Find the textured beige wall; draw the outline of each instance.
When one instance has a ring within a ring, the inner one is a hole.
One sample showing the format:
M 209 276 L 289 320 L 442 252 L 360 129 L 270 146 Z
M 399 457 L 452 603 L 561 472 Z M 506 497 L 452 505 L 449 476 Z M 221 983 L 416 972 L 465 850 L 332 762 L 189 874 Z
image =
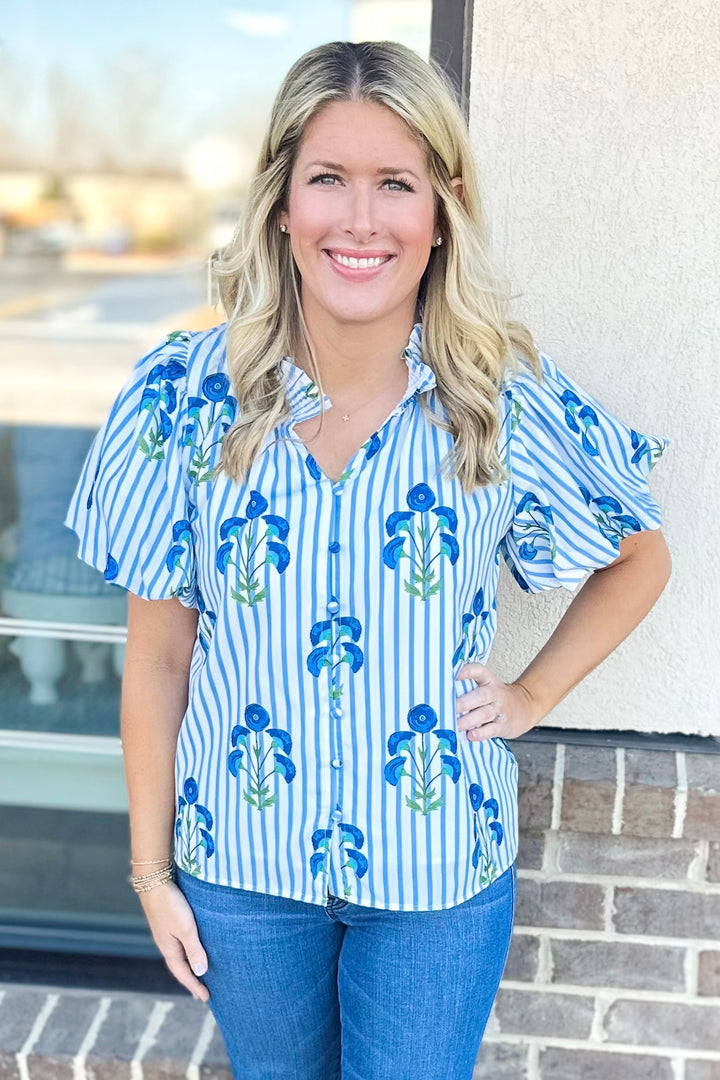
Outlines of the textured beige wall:
M 610 409 L 639 430 L 669 436 L 672 445 L 651 476 L 651 489 L 665 509 L 665 531 L 674 559 L 674 577 L 654 610 L 632 637 L 555 710 L 546 723 L 577 727 L 677 731 L 720 735 L 720 515 L 718 387 L 720 356 L 720 6 L 713 0 L 636 0 L 544 0 L 477 0 L 474 15 L 470 126 L 481 171 L 495 259 L 510 279 L 515 315 L 529 324 L 537 344 Z M 518 672 L 547 636 L 571 596 L 563 591 L 524 597 L 506 575 L 500 598 L 501 625 L 492 663 L 505 677 Z

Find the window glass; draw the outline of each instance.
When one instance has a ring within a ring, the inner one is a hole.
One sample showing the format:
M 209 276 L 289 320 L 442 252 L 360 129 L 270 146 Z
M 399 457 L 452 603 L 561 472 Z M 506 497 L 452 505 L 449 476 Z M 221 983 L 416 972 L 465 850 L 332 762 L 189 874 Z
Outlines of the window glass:
M 299 54 L 326 40 L 399 39 L 427 58 L 430 45 L 431 0 L 277 0 L 269 5 L 186 0 L 127 0 L 123 5 L 38 0 L 6 7 L 0 44 L 0 809 L 0 921 L 37 919 L 137 919 L 138 907 L 125 882 L 127 828 L 118 729 L 127 596 L 76 558 L 77 542 L 62 521 L 91 440 L 135 361 L 166 332 L 215 326 L 223 317 L 207 303 L 206 260 L 230 239 L 279 81 Z

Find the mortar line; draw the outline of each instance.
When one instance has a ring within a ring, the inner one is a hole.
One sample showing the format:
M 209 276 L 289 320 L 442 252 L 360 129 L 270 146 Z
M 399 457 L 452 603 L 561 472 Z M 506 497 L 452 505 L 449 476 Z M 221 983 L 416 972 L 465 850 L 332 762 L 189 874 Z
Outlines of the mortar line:
M 559 982 L 539 985 L 534 983 L 508 979 L 501 982 L 502 988 L 526 993 L 566 995 L 578 997 L 591 997 L 605 993 L 628 1000 L 660 1004 L 691 1005 L 695 1009 L 717 1009 L 720 1005 L 720 996 L 697 996 L 690 998 L 682 991 L 661 991 L 608 985 L 592 986 Z
M 52 993 L 47 995 L 43 1005 L 36 1017 L 25 1041 L 20 1049 L 16 1054 L 16 1059 L 20 1080 L 30 1080 L 27 1060 L 35 1045 L 46 1023 L 61 997 L 58 993 Z
M 610 933 L 604 930 L 589 928 L 554 927 L 542 925 L 534 926 L 516 925 L 513 929 L 513 933 L 530 936 L 539 936 L 544 933 L 556 939 L 645 945 L 649 947 L 658 946 L 680 948 L 684 949 L 690 946 L 703 949 L 717 950 L 718 944 L 717 939 L 691 938 L 683 938 L 672 936 L 644 935 L 614 931 Z
M 561 821 L 565 762 L 565 753 L 566 749 L 563 743 L 556 744 L 556 750 L 553 781 L 551 823 L 550 828 L 555 831 L 559 829 Z
M 130 1063 L 130 1072 L 131 1080 L 143 1080 L 142 1060 L 153 1045 L 167 1014 L 173 1009 L 173 1003 L 168 1001 L 155 1001 L 145 1028 L 139 1040 L 134 1054 Z
M 699 1050 L 690 1048 L 664 1047 L 650 1044 L 629 1044 L 610 1042 L 590 1045 L 586 1040 L 543 1035 L 539 1036 L 518 1035 L 505 1033 L 500 1036 L 484 1035 L 484 1041 L 488 1043 L 514 1045 L 531 1047 L 535 1045 L 554 1048 L 586 1051 L 591 1050 L 596 1053 L 639 1055 L 653 1055 L 673 1060 L 678 1058 L 713 1062 L 720 1062 L 720 1052 Z
M 613 835 L 619 835 L 622 829 L 625 792 L 625 766 L 626 762 L 625 757 L 625 748 L 619 747 L 615 749 L 616 765 L 616 786 L 613 810 L 611 831 Z
M 675 754 L 676 763 L 677 781 L 674 800 L 674 820 L 672 838 L 682 838 L 687 810 L 688 793 L 687 776 L 687 765 L 685 752 L 679 751 Z
M 208 1049 L 211 1042 L 215 1026 L 214 1018 L 209 1009 L 192 1052 L 190 1060 L 186 1072 L 186 1080 L 200 1080 L 199 1068 Z
M 72 1061 L 73 1075 L 73 1080 L 88 1080 L 85 1066 L 87 1057 L 94 1045 L 100 1030 L 112 1003 L 112 997 L 102 997 L 99 1003 L 98 1008 L 77 1052 Z
M 720 896 L 720 882 L 703 882 L 687 878 L 677 879 L 669 879 L 620 875 L 561 872 L 549 872 L 542 870 L 523 868 L 517 871 L 518 878 L 544 882 L 562 883 L 567 882 L 594 885 L 611 885 L 635 888 L 638 892 L 647 889 L 659 891 L 678 891 L 701 895 Z
M 540 1067 L 540 1043 L 533 1043 L 528 1047 L 527 1068 L 527 1080 L 541 1080 Z

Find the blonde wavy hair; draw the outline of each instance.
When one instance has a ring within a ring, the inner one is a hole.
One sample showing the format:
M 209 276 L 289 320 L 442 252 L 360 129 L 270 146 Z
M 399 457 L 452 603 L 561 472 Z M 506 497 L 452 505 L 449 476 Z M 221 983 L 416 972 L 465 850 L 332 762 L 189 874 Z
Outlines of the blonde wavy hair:
M 467 128 L 451 87 L 441 69 L 397 42 L 333 42 L 314 48 L 299 58 L 288 72 L 277 95 L 255 173 L 232 241 L 221 253 L 213 268 L 227 320 L 227 353 L 230 377 L 238 400 L 238 418 L 225 437 L 219 467 L 237 482 L 244 479 L 263 442 L 290 413 L 279 371 L 280 360 L 301 350 L 309 357 L 310 374 L 323 395 L 322 383 L 302 310 L 299 274 L 286 238 L 279 232 L 278 211 L 286 208 L 293 167 L 307 122 L 320 110 L 334 102 L 369 101 L 391 108 L 425 149 L 443 245 L 433 248 L 418 291 L 417 316 L 422 322 L 422 358 L 435 372 L 438 397 L 445 413 L 431 409 L 427 394 L 420 394 L 419 403 L 430 420 L 453 435 L 453 447 L 442 463 L 442 471 L 459 479 L 468 494 L 478 486 L 502 481 L 506 474 L 498 452 L 498 393 L 504 370 L 516 367 L 518 352 L 539 376 L 539 358 L 528 329 L 507 317 L 508 296 L 489 260 L 477 172 Z M 463 180 L 463 202 L 459 199 L 450 181 L 457 176 Z

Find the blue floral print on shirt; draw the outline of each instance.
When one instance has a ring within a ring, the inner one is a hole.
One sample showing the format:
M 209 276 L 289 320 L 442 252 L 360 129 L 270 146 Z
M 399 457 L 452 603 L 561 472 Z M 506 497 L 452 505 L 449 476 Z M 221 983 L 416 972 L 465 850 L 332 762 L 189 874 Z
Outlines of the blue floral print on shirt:
M 411 795 L 406 795 L 405 804 L 409 809 L 420 813 L 424 816 L 442 806 L 444 797 L 433 785 L 441 785 L 444 777 L 448 776 L 456 785 L 462 771 L 460 761 L 455 755 L 457 751 L 457 733 L 451 729 L 434 729 L 438 722 L 437 714 L 429 705 L 419 704 L 410 709 L 407 719 L 410 730 L 396 731 L 389 736 L 387 743 L 388 752 L 392 755 L 384 770 L 385 780 L 396 787 L 403 777 L 411 778 Z M 426 739 L 426 734 L 431 732 L 437 741 L 437 745 Z
M 150 461 L 162 461 L 165 456 L 165 444 L 169 439 L 173 430 L 173 422 L 171 418 L 177 408 L 177 389 L 175 384 L 186 376 L 186 366 L 174 358 L 165 363 L 158 363 L 148 373 L 142 394 L 140 407 L 147 413 L 147 419 L 137 437 L 137 444 L 144 457 Z
M 214 854 L 215 844 L 211 834 L 213 827 L 213 817 L 208 808 L 198 802 L 198 785 L 194 777 L 188 777 L 183 786 L 183 794 L 179 796 L 175 832 L 177 842 L 176 847 L 176 856 L 181 869 L 194 876 L 201 876 L 200 852 L 204 852 L 205 857 L 209 858 Z
M 273 565 L 280 575 L 285 571 L 290 561 L 290 551 L 282 541 L 288 538 L 289 528 L 287 520 L 277 515 L 265 513 L 269 504 L 259 491 L 251 491 L 245 510 L 245 517 L 230 517 L 222 522 L 219 533 L 222 543 L 216 553 L 216 564 L 221 573 L 225 574 L 230 566 L 235 568 L 234 583 L 230 588 L 231 595 L 237 602 L 251 607 L 266 599 L 267 593 L 258 576 L 260 569 L 267 564 Z
M 363 833 L 357 826 L 341 821 L 337 827 L 341 857 L 345 860 L 340 864 L 343 871 L 352 871 L 359 880 L 368 872 L 368 860 L 360 849 L 364 846 L 365 840 Z M 327 875 L 329 871 L 329 860 L 334 831 L 332 828 L 315 830 L 311 838 L 313 853 L 310 858 L 310 866 L 313 879 L 320 874 Z M 346 896 L 352 892 L 350 886 L 346 886 L 343 891 Z
M 277 799 L 277 790 L 271 791 L 270 778 L 278 773 L 289 784 L 295 779 L 296 768 L 289 756 L 292 749 L 292 739 L 288 731 L 269 727 L 270 717 L 266 709 L 254 702 L 245 708 L 245 725 L 236 725 L 231 732 L 231 741 L 234 748 L 228 759 L 228 766 L 233 776 L 238 777 L 240 772 L 245 772 L 248 784 L 243 793 L 244 800 L 259 811 L 274 805 Z M 264 736 L 269 737 L 269 748 L 265 748 Z M 272 764 L 266 763 L 272 754 Z
M 503 842 L 504 830 L 498 819 L 499 807 L 497 800 L 492 797 L 485 799 L 482 787 L 474 782 L 468 790 L 473 814 L 473 824 L 475 843 L 472 855 L 472 865 L 479 871 L 481 883 L 484 886 L 491 883 L 497 877 L 499 872 L 496 860 L 492 850 L 492 845 L 500 846 Z
M 186 417 L 182 435 L 182 445 L 193 448 L 188 471 L 189 478 L 196 484 L 208 483 L 214 476 L 213 461 L 217 458 L 224 436 L 236 418 L 237 402 L 234 396 L 229 393 L 230 380 L 223 372 L 207 375 L 202 384 L 202 396 L 193 396 L 188 399 Z
M 437 560 L 445 558 L 454 566 L 459 556 L 459 546 L 455 535 L 458 523 L 455 511 L 449 506 L 434 506 L 438 498 L 427 483 L 420 483 L 411 488 L 406 497 L 409 510 L 391 512 L 386 521 L 386 530 L 391 539 L 383 549 L 383 562 L 392 570 L 397 569 L 403 560 L 407 560 L 410 576 L 404 580 L 405 591 L 422 600 L 426 600 L 440 591 L 442 584 L 440 565 L 436 568 L 431 565 Z M 427 518 L 430 512 L 435 518 Z
M 357 644 L 363 630 L 358 619 L 352 616 L 334 616 L 329 619 L 319 621 L 312 626 L 310 636 L 313 647 L 306 660 L 308 670 L 317 679 L 323 670 L 328 670 L 330 674 L 330 699 L 336 701 L 341 698 L 343 691 L 342 677 L 344 664 L 354 675 L 361 669 L 364 660 L 363 651 Z

